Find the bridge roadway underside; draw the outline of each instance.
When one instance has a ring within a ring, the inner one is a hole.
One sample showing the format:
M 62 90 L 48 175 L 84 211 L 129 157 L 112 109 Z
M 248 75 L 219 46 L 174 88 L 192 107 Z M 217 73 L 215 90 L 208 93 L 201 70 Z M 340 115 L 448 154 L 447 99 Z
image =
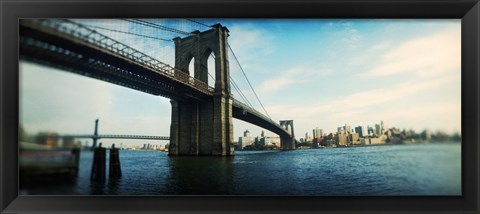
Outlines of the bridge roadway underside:
M 244 112 L 244 109 L 238 106 L 233 105 L 232 107 L 233 117 L 240 120 L 253 124 L 266 129 L 273 132 L 277 134 L 281 137 L 289 137 L 289 135 L 284 130 L 268 121 L 261 118 L 256 115 L 249 112 L 248 111 Z
M 173 79 L 160 74 L 155 71 L 109 51 L 85 45 L 80 42 L 73 39 L 67 39 L 61 36 L 44 32 L 20 25 L 20 58 L 48 66 L 62 69 L 85 76 L 109 82 L 126 87 L 156 95 L 177 100 L 200 100 L 212 96 L 193 89 L 187 85 L 178 83 Z
M 280 136 L 281 143 L 282 149 L 287 150 L 295 149 L 295 139 L 284 129 L 277 124 L 273 123 L 257 112 L 246 109 L 242 106 L 236 102 L 233 102 L 232 109 L 232 114 L 234 118 L 253 124 L 266 129 Z

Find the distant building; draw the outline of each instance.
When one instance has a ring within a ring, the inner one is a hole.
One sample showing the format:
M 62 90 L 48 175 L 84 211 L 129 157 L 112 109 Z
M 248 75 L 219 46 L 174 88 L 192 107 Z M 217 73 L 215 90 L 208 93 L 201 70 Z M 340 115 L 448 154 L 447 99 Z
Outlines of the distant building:
M 359 134 L 357 133 L 350 133 L 349 136 L 349 140 L 350 144 L 356 145 L 360 145 L 361 143 L 359 136 Z
M 377 136 L 381 135 L 381 125 L 379 124 L 375 124 L 375 133 Z
M 370 139 L 370 144 L 382 144 L 382 140 L 379 138 L 370 138 L 369 141 Z
M 368 138 L 360 138 L 361 145 L 368 145 Z
M 362 126 L 357 126 L 359 127 L 355 127 L 355 131 L 359 136 L 360 137 L 364 137 L 368 134 L 365 132 L 365 128 Z
M 62 140 L 62 146 L 65 147 L 72 148 L 77 146 L 80 144 L 77 142 L 75 142 L 75 138 L 71 137 L 63 137 Z
M 352 130 L 351 131 L 351 126 L 350 126 L 346 124 L 345 125 L 344 127 L 343 125 L 343 129 L 347 134 L 351 132 Z
M 314 139 L 323 137 L 323 130 L 317 127 L 314 129 L 313 130 L 313 137 Z
M 272 147 L 280 147 L 280 137 L 263 137 L 261 138 L 260 139 L 260 144 L 265 146 Z
M 251 136 L 249 131 L 247 130 L 245 130 L 243 134 L 243 137 L 239 137 L 238 143 L 237 143 L 240 148 L 243 148 L 250 145 L 254 143 L 255 139 Z
M 238 144 L 242 146 L 242 148 L 243 148 L 250 145 L 254 143 L 254 138 L 250 136 L 245 137 L 245 136 L 243 137 L 239 137 Z
M 346 146 L 347 144 L 347 135 L 346 133 L 342 131 L 343 132 L 338 133 L 336 139 L 336 145 L 341 146 Z
M 311 142 L 312 138 L 312 137 L 307 131 L 305 134 L 305 142 Z
M 234 146 L 235 150 L 242 150 L 243 148 L 243 147 L 240 142 L 234 142 Z
M 362 138 L 361 140 L 361 144 L 363 145 L 367 145 L 382 144 L 386 142 L 384 141 L 382 141 L 381 138 Z
M 244 134 L 243 137 L 250 137 L 250 133 L 247 129 L 245 132 L 244 130 Z
M 50 146 L 59 146 L 58 144 L 59 138 L 58 134 L 53 132 L 41 132 L 43 133 L 39 133 L 35 138 L 35 143 Z
M 331 147 L 335 145 L 336 145 L 335 142 L 336 141 L 332 139 L 328 139 L 324 141 L 324 144 L 321 144 L 327 147 Z
M 374 128 L 369 126 L 367 126 L 367 135 L 371 136 L 372 135 L 375 133 L 374 130 Z

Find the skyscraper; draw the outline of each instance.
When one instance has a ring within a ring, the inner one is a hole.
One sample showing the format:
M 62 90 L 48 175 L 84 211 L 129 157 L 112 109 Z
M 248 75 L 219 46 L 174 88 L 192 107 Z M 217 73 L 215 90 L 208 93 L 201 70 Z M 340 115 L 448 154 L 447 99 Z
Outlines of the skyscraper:
M 367 135 L 366 131 L 365 133 L 365 128 L 362 126 L 358 126 L 356 127 L 355 128 L 355 132 L 360 136 L 358 137 L 363 137 Z
M 249 131 L 247 130 L 245 131 L 244 132 L 244 137 L 249 137 L 250 135 L 249 136 Z
M 314 139 L 323 137 L 323 130 L 317 127 L 314 129 L 313 130 L 313 137 Z
M 367 135 L 371 135 L 375 133 L 374 128 L 370 126 L 367 126 Z
M 350 126 L 346 124 L 345 125 L 343 128 L 346 133 L 347 133 L 351 132 L 351 126 Z
M 305 135 L 305 142 L 310 142 L 312 138 L 312 136 L 307 133 L 309 132 L 306 132 Z
M 381 130 L 382 132 L 381 125 L 379 124 L 375 124 L 375 133 L 377 136 L 381 135 Z

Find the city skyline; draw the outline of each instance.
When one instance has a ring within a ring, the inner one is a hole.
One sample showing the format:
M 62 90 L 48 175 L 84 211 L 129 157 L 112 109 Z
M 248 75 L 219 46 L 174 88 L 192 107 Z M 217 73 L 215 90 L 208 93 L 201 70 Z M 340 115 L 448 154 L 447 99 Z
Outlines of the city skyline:
M 333 19 L 311 20 L 251 20 L 247 19 L 199 20 L 209 24 L 220 22 L 230 30 L 229 42 L 268 113 L 274 120 L 293 119 L 296 132 L 295 136 L 299 138 L 316 127 L 333 133 L 340 124 L 349 124 L 353 127 L 372 125 L 383 120 L 391 127 L 420 131 L 424 129 L 439 130 L 451 133 L 460 131 L 460 20 L 339 20 Z M 20 61 L 21 80 L 20 101 L 20 120 L 25 129 L 30 132 L 47 131 L 56 131 L 62 134 L 93 134 L 94 120 L 100 118 L 99 133 L 110 134 L 169 135 L 171 109 L 169 99 L 154 96 L 97 80 Z M 261 133 L 262 128 L 234 119 L 234 142 L 247 128 L 252 133 Z M 232 78 L 239 80 L 242 74 L 231 65 Z M 268 137 L 275 135 L 265 130 Z M 230 55 L 230 64 L 235 63 Z M 253 97 L 250 91 L 247 97 Z M 246 87 L 241 89 L 248 92 Z

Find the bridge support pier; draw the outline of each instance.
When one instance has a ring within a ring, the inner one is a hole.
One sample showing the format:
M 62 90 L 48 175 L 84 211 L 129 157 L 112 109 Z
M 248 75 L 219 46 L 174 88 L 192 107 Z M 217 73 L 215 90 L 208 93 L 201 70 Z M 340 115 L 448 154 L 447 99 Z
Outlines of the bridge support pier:
M 233 132 L 231 99 L 220 97 L 215 97 L 211 100 L 202 102 L 189 101 L 191 102 L 182 102 L 171 100 L 172 110 L 172 116 L 170 134 L 169 155 L 193 155 L 216 156 L 224 156 L 233 155 L 230 148 L 233 141 Z
M 281 136 L 280 138 L 283 151 L 284 150 L 292 150 L 296 149 L 294 132 L 293 121 L 294 120 L 284 120 L 280 121 L 280 126 L 281 126 L 288 131 L 289 131 L 291 136 Z
M 280 144 L 282 145 L 282 149 L 285 150 L 292 150 L 296 149 L 295 143 L 295 139 L 292 137 L 280 137 Z
M 232 113 L 232 102 L 230 90 L 230 78 L 228 56 L 228 45 L 227 41 L 228 33 L 228 29 L 218 24 L 213 26 L 210 30 L 203 32 L 192 32 L 193 35 L 183 38 L 174 38 L 175 46 L 175 67 L 181 72 L 189 73 L 189 62 L 194 59 L 194 78 L 208 84 L 208 59 L 212 52 L 215 56 L 215 85 L 213 97 L 197 100 L 193 99 L 186 101 L 171 100 L 172 110 L 172 114 L 170 134 L 169 155 L 190 155 L 223 156 L 233 155 L 233 136 Z

